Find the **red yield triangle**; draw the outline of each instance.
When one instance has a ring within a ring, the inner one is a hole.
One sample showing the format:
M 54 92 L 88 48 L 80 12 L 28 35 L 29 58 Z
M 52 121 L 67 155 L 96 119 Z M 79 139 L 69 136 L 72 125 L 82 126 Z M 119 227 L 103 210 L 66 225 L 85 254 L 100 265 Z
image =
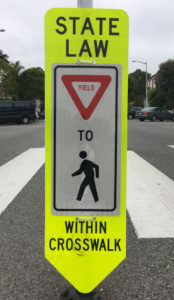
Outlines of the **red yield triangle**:
M 84 120 L 88 120 L 92 114 L 103 95 L 109 85 L 111 81 L 111 77 L 108 75 L 63 75 L 61 78 L 68 92 L 81 115 Z M 101 83 L 101 84 L 98 90 L 87 108 L 84 106 L 80 98 L 74 88 L 72 84 L 74 82 L 97 82 Z

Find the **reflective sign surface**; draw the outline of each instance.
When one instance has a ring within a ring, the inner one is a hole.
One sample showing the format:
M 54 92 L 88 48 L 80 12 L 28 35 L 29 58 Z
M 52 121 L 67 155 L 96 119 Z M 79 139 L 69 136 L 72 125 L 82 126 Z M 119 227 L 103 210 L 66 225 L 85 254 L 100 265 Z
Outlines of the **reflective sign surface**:
M 118 73 L 122 72 L 120 66 L 83 66 L 53 65 L 54 86 L 53 105 L 54 110 L 53 117 L 53 139 L 54 143 L 53 150 L 53 179 L 52 193 L 53 197 L 52 202 L 52 213 L 56 215 L 80 215 L 99 215 L 118 215 L 120 210 L 120 127 L 118 122 L 121 111 L 121 101 L 118 101 L 118 87 L 121 91 L 121 73 L 119 78 Z

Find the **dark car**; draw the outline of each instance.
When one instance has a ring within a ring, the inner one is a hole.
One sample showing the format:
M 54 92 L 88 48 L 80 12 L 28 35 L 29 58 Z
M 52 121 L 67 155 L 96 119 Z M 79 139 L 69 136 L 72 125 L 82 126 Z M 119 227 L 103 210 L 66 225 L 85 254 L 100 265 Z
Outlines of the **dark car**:
M 36 117 L 36 104 L 32 101 L 6 101 L 0 100 L 0 121 L 1 123 L 10 122 L 15 122 L 19 123 L 21 122 L 24 124 L 28 124 L 30 120 L 34 120 Z
M 149 120 L 154 121 L 161 120 L 159 121 L 168 120 L 174 121 L 174 113 L 171 112 L 166 109 L 165 109 L 158 107 L 147 107 L 136 113 L 136 118 L 140 120 L 140 121 Z
M 142 107 L 134 107 L 128 106 L 128 118 L 129 120 L 134 119 L 135 119 L 136 113 L 136 112 L 141 110 L 144 108 Z

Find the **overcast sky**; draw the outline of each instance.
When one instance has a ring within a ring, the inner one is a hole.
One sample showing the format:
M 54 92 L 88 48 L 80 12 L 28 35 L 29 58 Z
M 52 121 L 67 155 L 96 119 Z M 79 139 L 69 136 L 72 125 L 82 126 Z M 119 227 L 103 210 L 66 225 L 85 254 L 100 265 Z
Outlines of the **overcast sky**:
M 156 73 L 160 63 L 169 59 L 174 59 L 174 0 L 147 0 L 143 1 L 139 0 L 93 0 L 93 8 L 123 9 L 128 13 L 130 25 L 129 32 L 129 73 L 139 68 L 145 69 L 144 65 L 136 63 L 132 63 L 132 60 L 140 60 L 148 63 L 148 71 L 152 74 Z M 28 0 L 0 0 L 0 28 L 4 28 L 6 32 L 0 32 L 0 49 L 9 56 L 10 61 L 20 61 L 22 65 L 26 68 L 39 66 L 44 68 L 44 15 L 48 9 L 56 7 L 77 7 L 77 0 Z

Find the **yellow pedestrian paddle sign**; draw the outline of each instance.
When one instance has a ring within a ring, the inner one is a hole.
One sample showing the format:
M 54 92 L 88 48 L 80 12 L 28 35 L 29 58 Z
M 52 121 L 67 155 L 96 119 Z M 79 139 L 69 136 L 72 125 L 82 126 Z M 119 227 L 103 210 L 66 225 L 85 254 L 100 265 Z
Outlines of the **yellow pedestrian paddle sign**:
M 48 11 L 45 17 L 45 81 L 46 141 L 46 176 L 45 191 L 46 195 L 45 210 L 45 255 L 48 261 L 81 293 L 89 293 L 111 272 L 126 258 L 126 161 L 127 139 L 127 83 L 128 61 L 128 16 L 123 10 L 87 9 L 63 9 L 56 8 Z

